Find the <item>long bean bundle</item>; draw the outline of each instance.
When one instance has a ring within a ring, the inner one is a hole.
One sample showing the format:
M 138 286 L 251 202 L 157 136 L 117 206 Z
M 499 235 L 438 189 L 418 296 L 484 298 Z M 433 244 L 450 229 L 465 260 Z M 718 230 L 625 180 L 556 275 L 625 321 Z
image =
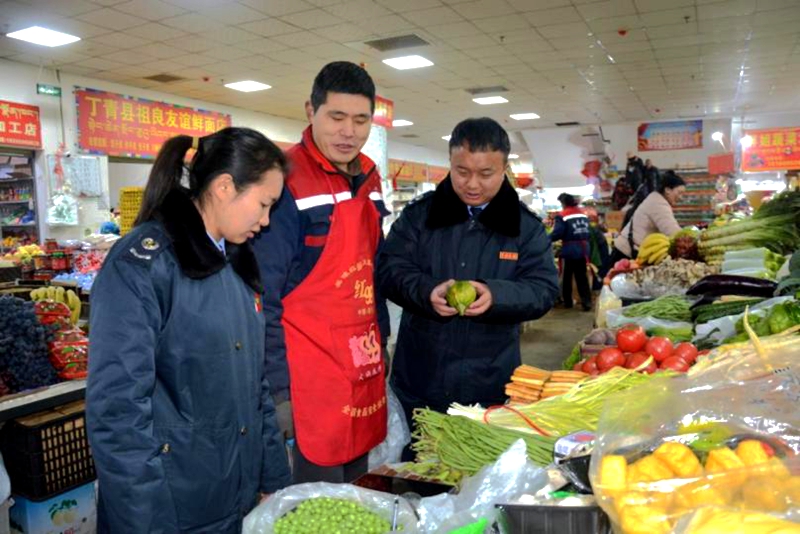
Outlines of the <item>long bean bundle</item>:
M 643 302 L 626 307 L 622 310 L 622 314 L 626 317 L 652 317 L 660 319 L 687 322 L 691 322 L 691 305 L 686 299 L 681 296 L 670 295 L 658 298 L 652 301 Z
M 438 461 L 453 469 L 472 475 L 483 467 L 492 463 L 518 439 L 525 439 L 528 456 L 535 465 L 544 466 L 552 462 L 555 438 L 528 434 L 513 430 L 483 424 L 466 417 L 446 415 L 429 409 L 416 409 L 413 416 L 416 424 L 414 448 L 419 461 Z

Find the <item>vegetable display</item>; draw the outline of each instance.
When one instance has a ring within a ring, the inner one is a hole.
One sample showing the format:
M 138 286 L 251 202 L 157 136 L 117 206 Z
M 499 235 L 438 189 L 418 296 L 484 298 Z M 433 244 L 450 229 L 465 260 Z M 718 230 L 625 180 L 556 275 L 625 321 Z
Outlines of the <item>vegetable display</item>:
M 697 306 L 692 309 L 692 318 L 696 324 L 706 323 L 712 320 L 731 315 L 737 315 L 744 312 L 746 308 L 751 307 L 766 300 L 762 298 L 743 298 L 743 299 Z
M 764 298 L 772 297 L 778 285 L 772 281 L 752 277 L 724 274 L 714 274 L 703 278 L 689 288 L 685 294 L 690 295 L 718 296 L 729 295 L 737 295 Z
M 596 486 L 604 497 L 612 500 L 622 534 L 657 533 L 667 534 L 672 531 L 673 523 L 669 519 L 703 506 L 729 506 L 743 510 L 781 512 L 800 504 L 800 477 L 792 475 L 788 468 L 769 445 L 759 440 L 745 438 L 734 448 L 719 446 L 707 452 L 694 450 L 681 442 L 664 442 L 651 453 L 631 462 L 622 455 L 610 454 L 602 457 Z M 671 484 L 670 492 L 663 488 L 659 494 L 647 488 L 667 481 Z
M 669 237 L 664 234 L 658 233 L 652 233 L 647 236 L 640 246 L 636 259 L 639 264 L 646 265 L 658 264 L 664 260 L 669 256 L 670 242 Z
M 320 532 L 330 532 L 374 534 L 382 534 L 391 530 L 391 523 L 363 506 L 347 500 L 324 497 L 319 497 L 306 500 L 299 504 L 296 509 L 281 517 L 275 524 L 274 530 L 275 534 L 316 534 Z
M 631 281 L 638 286 L 643 293 L 655 297 L 672 294 L 682 294 L 690 287 L 705 277 L 718 272 L 718 268 L 701 262 L 697 262 L 680 258 L 676 259 L 668 258 L 658 264 L 631 271 L 628 275 Z

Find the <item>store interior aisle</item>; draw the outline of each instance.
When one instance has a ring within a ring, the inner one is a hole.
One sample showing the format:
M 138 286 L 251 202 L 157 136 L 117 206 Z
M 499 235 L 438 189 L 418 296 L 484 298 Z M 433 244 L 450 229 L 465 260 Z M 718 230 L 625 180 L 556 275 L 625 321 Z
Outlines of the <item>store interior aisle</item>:
M 521 353 L 522 363 L 550 370 L 560 369 L 562 364 L 574 347 L 586 334 L 592 330 L 594 314 L 574 309 L 555 308 L 542 318 L 526 325 L 521 338 Z

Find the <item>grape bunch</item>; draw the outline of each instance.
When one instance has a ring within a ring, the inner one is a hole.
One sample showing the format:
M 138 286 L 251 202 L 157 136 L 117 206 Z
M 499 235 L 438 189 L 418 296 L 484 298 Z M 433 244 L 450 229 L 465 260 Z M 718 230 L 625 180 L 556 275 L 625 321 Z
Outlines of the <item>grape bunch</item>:
M 351 501 L 325 497 L 320 497 L 304 501 L 297 508 L 285 515 L 276 522 L 274 529 L 275 534 L 384 534 L 390 531 L 391 523 L 364 507 Z
M 34 304 L 9 295 L 1 295 L 0 300 L 0 379 L 6 390 L 12 393 L 53 384 L 59 381 L 55 370 L 48 359 L 47 335 L 46 329 L 39 322 L 34 310 Z

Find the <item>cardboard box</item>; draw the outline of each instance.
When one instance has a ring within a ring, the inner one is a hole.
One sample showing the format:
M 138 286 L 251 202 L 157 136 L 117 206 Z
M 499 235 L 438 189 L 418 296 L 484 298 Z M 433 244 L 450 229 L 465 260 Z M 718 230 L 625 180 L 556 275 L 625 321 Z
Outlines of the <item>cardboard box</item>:
M 94 534 L 96 530 L 96 498 L 95 483 L 91 482 L 41 502 L 35 502 L 20 496 L 14 496 L 14 505 L 10 510 L 11 534 Z

